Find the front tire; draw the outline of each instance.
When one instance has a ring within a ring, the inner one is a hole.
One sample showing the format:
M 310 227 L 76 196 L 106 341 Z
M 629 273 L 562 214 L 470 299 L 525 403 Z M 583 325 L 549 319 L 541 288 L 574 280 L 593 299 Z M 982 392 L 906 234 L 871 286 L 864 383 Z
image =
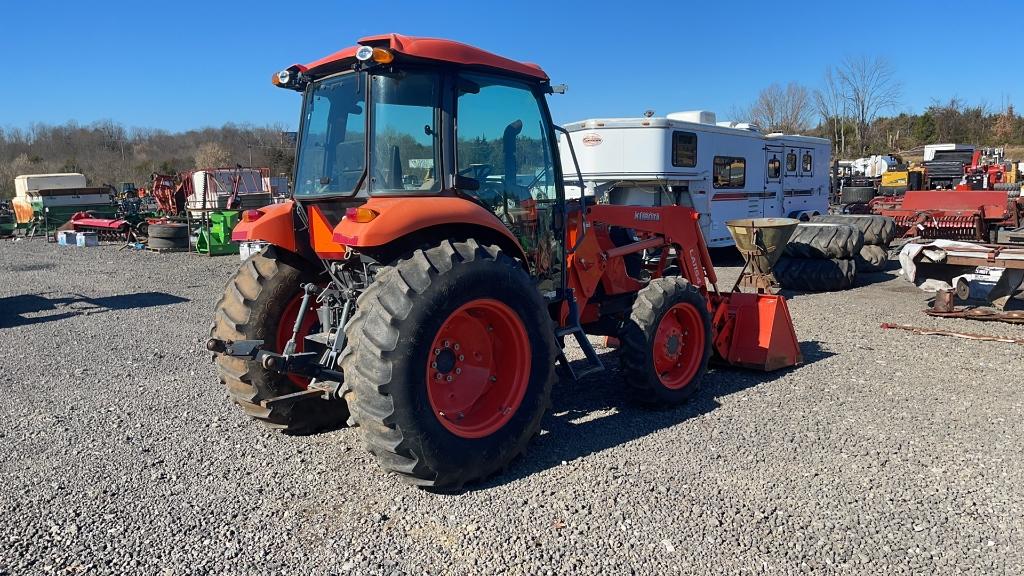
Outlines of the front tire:
M 635 400 L 643 404 L 659 406 L 680 404 L 692 396 L 700 387 L 712 350 L 711 318 L 704 298 L 698 289 L 686 279 L 677 276 L 654 279 L 638 293 L 630 318 L 623 327 L 621 334 L 621 370 L 627 386 Z
M 526 449 L 549 405 L 557 355 L 551 321 L 543 300 L 522 266 L 499 249 L 469 240 L 462 242 L 445 241 L 432 248 L 418 251 L 378 274 L 373 284 L 359 297 L 358 310 L 347 330 L 348 347 L 341 361 L 349 389 L 346 398 L 370 452 L 375 455 L 380 465 L 408 482 L 441 490 L 454 490 L 499 471 Z

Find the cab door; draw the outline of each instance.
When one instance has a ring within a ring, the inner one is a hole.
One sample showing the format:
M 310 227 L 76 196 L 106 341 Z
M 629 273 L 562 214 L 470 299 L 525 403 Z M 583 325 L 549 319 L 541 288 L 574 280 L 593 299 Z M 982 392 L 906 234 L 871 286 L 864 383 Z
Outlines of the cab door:
M 509 78 L 475 73 L 463 73 L 458 76 L 455 159 L 458 183 L 469 183 L 461 189 L 476 198 L 499 218 L 517 238 L 526 255 L 531 272 L 543 294 L 552 293 L 562 285 L 564 234 L 556 233 L 556 218 L 561 206 L 553 133 L 542 94 L 537 86 Z
M 783 211 L 784 196 L 783 175 L 784 147 L 770 145 L 765 147 L 765 179 L 763 209 L 762 216 L 767 217 L 781 216 Z

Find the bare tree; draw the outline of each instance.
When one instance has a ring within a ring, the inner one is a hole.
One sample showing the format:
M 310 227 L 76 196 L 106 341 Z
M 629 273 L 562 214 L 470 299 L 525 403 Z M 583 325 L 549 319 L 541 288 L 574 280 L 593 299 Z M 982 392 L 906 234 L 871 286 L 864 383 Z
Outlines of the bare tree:
M 216 142 L 207 142 L 198 147 L 194 155 L 195 165 L 197 169 L 226 167 L 230 160 L 230 153 L 220 144 Z
M 838 86 L 843 98 L 848 104 L 853 117 L 856 136 L 861 152 L 867 148 L 869 128 L 881 111 L 894 108 L 899 102 L 902 92 L 902 87 L 888 61 L 881 57 L 861 56 L 846 58 L 836 71 Z
M 842 93 L 836 77 L 831 67 L 827 67 L 825 74 L 822 88 L 814 91 L 814 97 L 815 105 L 822 122 L 829 127 L 836 154 L 846 154 L 846 120 L 848 116 L 848 104 Z
M 735 115 L 742 117 L 768 131 L 776 131 L 790 133 L 796 133 L 805 131 L 810 127 L 812 112 L 811 101 L 808 90 L 803 86 L 791 81 L 784 89 L 780 84 L 774 83 L 761 91 L 753 104 L 748 108 L 739 110 Z

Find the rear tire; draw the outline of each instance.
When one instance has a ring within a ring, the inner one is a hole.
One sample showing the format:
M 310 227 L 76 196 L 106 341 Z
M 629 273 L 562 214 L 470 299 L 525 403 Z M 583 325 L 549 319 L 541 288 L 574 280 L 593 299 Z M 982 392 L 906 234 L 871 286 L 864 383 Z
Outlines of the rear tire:
M 824 215 L 812 217 L 811 221 L 817 223 L 845 224 L 856 227 L 862 232 L 865 245 L 875 245 L 887 247 L 896 236 L 897 232 L 895 221 L 891 217 L 867 214 L 851 214 L 847 215 Z
M 857 273 L 876 272 L 883 271 L 888 261 L 888 252 L 885 247 L 874 245 L 865 245 L 855 258 L 856 264 L 856 269 Z
M 187 251 L 189 248 L 189 243 L 187 238 L 171 238 L 149 237 L 147 240 L 147 246 L 153 250 L 168 251 Z
M 691 397 L 700 387 L 712 350 L 711 320 L 706 301 L 698 290 L 686 279 L 677 276 L 655 279 L 637 294 L 630 318 L 624 325 L 620 336 L 621 346 L 621 371 L 628 389 L 635 400 L 648 405 L 677 405 Z
M 187 238 L 189 229 L 187 224 L 150 224 L 148 227 L 148 237 L 153 238 L 170 239 Z
M 784 250 L 785 255 L 794 258 L 817 259 L 849 259 L 858 254 L 864 243 L 862 234 L 859 229 L 851 225 L 814 222 L 799 224 L 790 239 Z
M 301 293 L 301 284 L 317 281 L 317 276 L 296 259 L 288 258 L 272 245 L 243 262 L 233 278 L 228 282 L 223 295 L 217 305 L 211 332 L 212 337 L 225 340 L 264 340 L 267 349 L 280 352 L 279 327 L 282 322 L 295 322 L 291 318 L 283 319 L 286 310 Z M 257 361 L 217 354 L 216 363 L 219 377 L 234 401 L 250 416 L 271 427 L 290 433 L 309 433 L 342 426 L 349 416 L 344 400 L 327 401 L 317 398 L 307 399 L 300 402 L 279 404 L 266 408 L 259 403 L 263 400 L 298 391 L 304 388 L 287 376 L 265 369 Z
M 539 430 L 542 418 L 549 405 L 557 355 L 552 322 L 542 298 L 522 266 L 495 246 L 482 246 L 472 239 L 462 242 L 445 241 L 432 248 L 418 251 L 380 273 L 358 300 L 358 310 L 346 331 L 349 344 L 342 360 L 349 391 L 345 394 L 369 451 L 375 455 L 380 465 L 406 482 L 445 491 L 459 490 L 465 483 L 489 477 L 525 451 L 528 443 Z
M 829 292 L 847 289 L 853 287 L 856 270 L 855 260 L 843 259 L 805 259 L 781 257 L 773 269 L 773 273 L 783 288 L 801 291 L 816 292 Z

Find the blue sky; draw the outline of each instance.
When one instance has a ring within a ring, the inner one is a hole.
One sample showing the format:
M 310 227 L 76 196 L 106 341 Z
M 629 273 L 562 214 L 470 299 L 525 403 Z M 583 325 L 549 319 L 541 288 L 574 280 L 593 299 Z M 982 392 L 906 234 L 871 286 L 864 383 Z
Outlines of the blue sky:
M 33 122 L 57 123 L 109 119 L 131 126 L 181 130 L 229 122 L 297 126 L 299 95 L 270 86 L 271 73 L 295 62 L 308 62 L 355 42 L 361 36 L 386 32 L 452 38 L 510 57 L 540 63 L 556 83 L 568 83 L 569 93 L 550 99 L 556 122 L 599 116 L 635 116 L 650 108 L 661 114 L 678 110 L 709 109 L 725 119 L 734 107 L 748 103 L 769 83 L 795 81 L 815 88 L 826 66 L 854 54 L 886 56 L 902 79 L 904 96 L 898 111 L 919 111 L 933 101 L 957 97 L 998 110 L 1007 102 L 1022 105 L 1024 85 L 1010 35 L 990 32 L 989 16 L 996 15 L 998 22 L 1020 21 L 1024 8 L 1016 2 L 784 2 L 719 1 L 710 3 L 605 1 L 569 2 L 525 0 L 479 1 L 341 1 L 261 2 L 177 0 L 173 2 L 10 0 L 2 5 L 5 23 L 0 58 L 6 78 L 0 97 L 0 127 L 24 127 Z

